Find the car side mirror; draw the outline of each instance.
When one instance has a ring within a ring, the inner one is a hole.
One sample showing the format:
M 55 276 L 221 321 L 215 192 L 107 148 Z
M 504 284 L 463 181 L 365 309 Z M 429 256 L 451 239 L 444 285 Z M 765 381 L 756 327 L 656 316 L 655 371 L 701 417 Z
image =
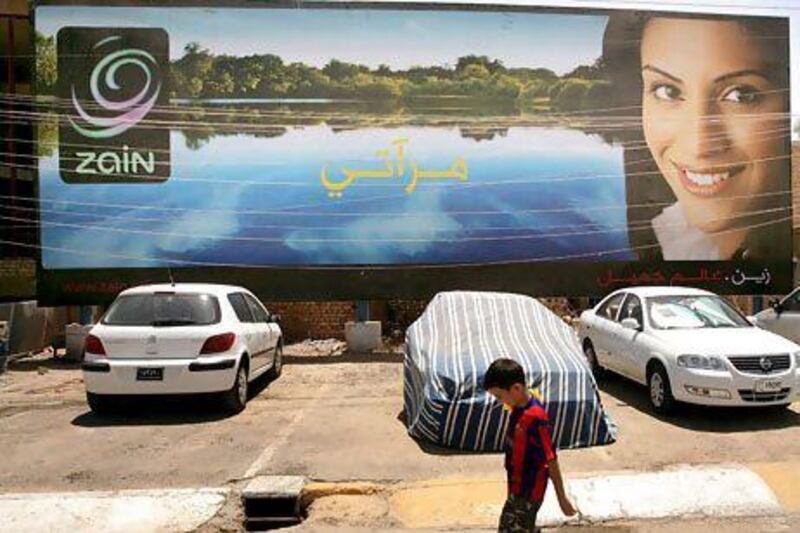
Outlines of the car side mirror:
M 280 315 L 276 314 L 270 315 L 269 322 L 274 323 L 280 323 L 281 319 Z
M 622 327 L 625 329 L 637 331 L 641 331 L 642 327 L 638 320 L 635 318 L 629 317 L 622 320 L 621 323 Z
M 774 310 L 774 311 L 778 314 L 782 313 L 784 309 L 782 304 L 781 303 L 778 299 L 774 299 L 770 301 L 770 305 Z

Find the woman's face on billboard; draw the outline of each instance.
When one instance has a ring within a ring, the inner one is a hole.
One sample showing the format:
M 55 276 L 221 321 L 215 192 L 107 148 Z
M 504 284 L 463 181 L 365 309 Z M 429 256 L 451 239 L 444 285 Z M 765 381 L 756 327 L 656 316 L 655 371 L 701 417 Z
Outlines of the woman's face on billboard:
M 786 87 L 778 87 L 769 65 L 771 59 L 765 40 L 749 36 L 740 24 L 730 21 L 720 21 L 655 18 L 647 22 L 641 43 L 643 126 L 648 147 L 691 224 L 709 233 L 746 224 L 742 215 L 758 210 L 769 196 L 762 193 L 778 190 L 785 180 L 783 159 L 787 158 L 785 133 Z

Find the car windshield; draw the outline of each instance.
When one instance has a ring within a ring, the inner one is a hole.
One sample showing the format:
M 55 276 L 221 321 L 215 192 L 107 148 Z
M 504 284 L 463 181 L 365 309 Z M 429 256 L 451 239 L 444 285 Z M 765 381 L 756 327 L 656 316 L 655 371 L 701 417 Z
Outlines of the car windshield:
M 648 315 L 653 329 L 689 329 L 712 328 L 730 328 L 751 327 L 750 323 L 734 308 L 723 299 L 717 296 L 703 295 L 674 295 L 647 298 Z
M 177 326 L 206 325 L 219 322 L 220 316 L 219 304 L 216 297 L 205 294 L 153 293 L 121 296 L 113 303 L 103 320 L 103 324 L 123 326 Z

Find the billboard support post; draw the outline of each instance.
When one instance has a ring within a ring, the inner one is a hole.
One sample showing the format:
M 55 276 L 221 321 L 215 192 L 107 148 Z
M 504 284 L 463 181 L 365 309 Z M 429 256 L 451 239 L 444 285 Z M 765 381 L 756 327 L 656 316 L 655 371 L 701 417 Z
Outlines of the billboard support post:
M 365 322 L 369 320 L 369 300 L 358 300 L 356 303 L 356 318 L 358 322 Z

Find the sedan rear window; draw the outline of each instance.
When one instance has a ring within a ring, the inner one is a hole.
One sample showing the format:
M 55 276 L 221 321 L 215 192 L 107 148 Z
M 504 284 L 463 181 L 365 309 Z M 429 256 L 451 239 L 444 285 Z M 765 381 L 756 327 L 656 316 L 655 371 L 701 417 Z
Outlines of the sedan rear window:
M 121 296 L 113 303 L 103 319 L 103 324 L 122 326 L 180 326 L 207 325 L 219 322 L 220 318 L 219 304 L 217 298 L 211 295 L 203 294 L 152 293 Z

